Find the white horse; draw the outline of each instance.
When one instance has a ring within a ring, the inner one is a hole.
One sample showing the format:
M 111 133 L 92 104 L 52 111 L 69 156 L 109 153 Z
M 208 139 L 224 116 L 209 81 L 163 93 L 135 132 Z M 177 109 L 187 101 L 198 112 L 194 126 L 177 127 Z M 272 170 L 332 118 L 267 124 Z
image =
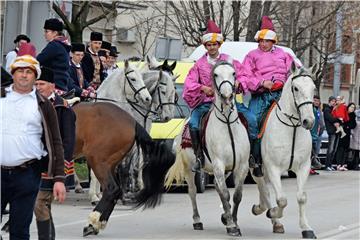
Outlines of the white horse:
M 222 61 L 216 64 L 213 68 L 213 84 L 216 91 L 215 100 L 211 108 L 207 126 L 205 132 L 206 147 L 208 151 L 208 156 L 203 167 L 205 171 L 215 176 L 215 186 L 221 200 L 224 210 L 221 219 L 226 228 L 229 235 L 235 236 L 242 235 L 237 224 L 237 212 L 242 196 L 242 188 L 244 180 L 248 172 L 248 160 L 250 152 L 250 146 L 246 129 L 239 119 L 235 104 L 235 86 L 235 72 L 234 67 L 230 63 Z M 180 145 L 181 141 L 182 133 L 176 138 L 176 161 L 167 174 L 166 186 L 170 187 L 174 179 L 179 182 L 185 179 L 188 184 L 188 189 L 192 204 L 193 210 L 193 226 L 195 230 L 203 230 L 203 226 L 198 211 L 196 200 L 196 186 L 194 181 L 195 173 L 191 172 L 191 167 L 195 162 L 195 156 L 191 148 L 182 149 Z M 231 213 L 230 195 L 225 182 L 225 173 L 232 170 L 234 177 L 236 186 L 233 198 L 234 205 Z
M 266 215 L 270 218 L 281 218 L 283 215 L 283 211 L 287 204 L 287 199 L 283 191 L 281 183 L 281 174 L 285 171 L 290 170 L 296 173 L 298 190 L 297 195 L 297 199 L 299 207 L 299 221 L 303 238 L 316 238 L 314 232 L 308 223 L 305 212 L 305 208 L 307 197 L 304 188 L 310 169 L 311 162 L 310 158 L 311 154 L 312 142 L 310 132 L 314 122 L 313 107 L 312 105 L 315 87 L 313 80 L 316 70 L 316 65 L 310 69 L 296 69 L 294 63 L 291 68 L 291 74 L 284 86 L 282 94 L 277 104 L 270 114 L 266 128 L 262 139 L 261 150 L 265 175 L 272 184 L 275 191 L 277 206 L 269 209 Z M 253 212 L 256 216 L 268 209 L 260 199 L 260 204 L 253 207 Z

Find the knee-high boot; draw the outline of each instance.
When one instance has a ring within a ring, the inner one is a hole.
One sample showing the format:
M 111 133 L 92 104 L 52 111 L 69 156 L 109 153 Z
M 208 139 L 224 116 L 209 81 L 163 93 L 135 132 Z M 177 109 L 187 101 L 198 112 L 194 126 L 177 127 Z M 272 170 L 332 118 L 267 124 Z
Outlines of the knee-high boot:
M 194 165 L 192 167 L 192 171 L 195 172 L 200 172 L 200 170 L 204 163 L 204 158 L 200 142 L 200 134 L 199 130 L 190 130 L 190 134 L 192 143 L 193 150 L 196 157 L 196 161 Z
M 251 148 L 249 162 L 249 167 L 252 168 L 253 168 L 253 175 L 257 177 L 262 177 L 263 175 L 261 165 L 261 147 L 260 143 L 261 143 L 259 139 L 252 139 L 254 140 L 250 140 Z
M 36 221 L 38 232 L 38 239 L 41 240 L 54 240 L 55 238 L 55 229 L 53 224 L 50 218 L 49 220 L 41 221 Z

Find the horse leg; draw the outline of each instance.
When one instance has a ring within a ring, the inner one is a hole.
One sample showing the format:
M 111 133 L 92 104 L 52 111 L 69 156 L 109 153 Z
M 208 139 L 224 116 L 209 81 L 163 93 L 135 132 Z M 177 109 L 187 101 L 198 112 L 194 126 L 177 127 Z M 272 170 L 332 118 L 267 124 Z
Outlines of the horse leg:
M 282 189 L 281 178 L 281 174 L 280 170 L 273 166 L 270 166 L 270 167 L 266 169 L 268 174 L 269 179 L 272 184 L 275 191 L 276 197 L 277 206 L 269 209 L 266 214 L 267 217 L 272 219 L 275 218 L 281 218 L 283 215 L 283 211 L 284 209 L 287 205 L 287 199 Z
M 89 189 L 89 196 L 92 205 L 96 205 L 100 200 L 100 184 L 94 173 L 92 169 L 91 170 L 90 176 L 91 178 Z
M 255 177 L 253 174 L 252 176 L 257 185 L 259 193 L 259 203 L 258 205 L 254 204 L 252 208 L 252 213 L 255 215 L 259 215 L 261 214 L 268 209 L 272 208 L 272 205 L 270 199 L 270 194 L 269 189 L 264 177 Z M 282 223 L 281 224 L 278 218 L 272 218 L 271 220 L 273 227 L 273 233 L 284 233 L 284 227 Z
M 235 182 L 236 185 L 235 190 L 233 197 L 234 207 L 233 205 L 233 210 L 232 214 L 233 220 L 238 230 L 240 236 L 241 236 L 241 232 L 239 227 L 237 223 L 237 214 L 239 205 L 242 199 L 243 184 L 247 174 L 248 170 L 247 168 L 245 169 L 240 169 L 236 171 L 233 172 L 233 174 Z
M 76 170 L 74 175 L 75 181 L 75 193 L 84 193 L 84 191 L 80 183 L 80 180 L 76 172 Z
M 201 221 L 200 216 L 198 210 L 196 198 L 197 189 L 195 183 L 195 173 L 194 173 L 189 169 L 191 168 L 186 168 L 185 170 L 184 168 L 184 173 L 185 181 L 187 182 L 188 186 L 188 193 L 190 197 L 192 205 L 193 211 L 193 226 L 194 230 L 203 230 L 203 224 Z M 183 153 L 178 153 L 181 154 Z M 191 163 L 190 166 L 192 165 Z
M 299 207 L 299 223 L 300 227 L 302 230 L 302 237 L 305 238 L 315 239 L 316 237 L 312 228 L 309 226 L 308 221 L 306 215 L 305 208 L 307 200 L 307 196 L 305 191 L 304 190 L 304 186 L 307 180 L 309 174 L 310 166 L 310 161 L 306 162 L 306 164 L 305 168 L 303 163 L 300 167 L 296 173 L 297 177 L 298 192 L 297 193 L 297 200 Z
M 115 181 L 114 176 L 109 172 L 108 184 L 106 188 L 104 189 L 103 196 L 99 202 L 96 206 L 94 210 L 89 216 L 89 225 L 83 229 L 83 236 L 92 235 L 92 234 L 97 235 L 100 229 L 104 229 L 111 214 L 115 206 L 117 201 L 120 197 L 122 193 L 119 183 Z
M 222 222 L 226 227 L 228 235 L 235 236 L 239 236 L 240 232 L 233 220 L 233 217 L 231 213 L 230 196 L 230 194 L 227 188 L 225 180 L 224 171 L 224 167 L 216 166 L 214 166 L 215 186 L 216 189 L 220 197 L 223 206 L 224 212 L 221 216 L 221 220 Z M 214 159 L 214 162 L 218 162 L 219 160 Z

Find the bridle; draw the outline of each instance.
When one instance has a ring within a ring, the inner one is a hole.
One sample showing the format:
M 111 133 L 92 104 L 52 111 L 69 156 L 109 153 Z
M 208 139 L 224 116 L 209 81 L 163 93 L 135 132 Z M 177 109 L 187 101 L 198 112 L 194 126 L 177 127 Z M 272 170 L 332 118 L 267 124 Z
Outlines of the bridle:
M 291 79 L 291 89 L 294 102 L 298 117 L 291 114 L 291 115 L 283 111 L 282 110 L 278 102 L 278 101 L 275 100 L 276 103 L 278 108 L 276 109 L 276 115 L 279 121 L 285 125 L 289 126 L 290 127 L 296 127 L 294 128 L 301 126 L 301 115 L 300 108 L 305 105 L 310 104 L 312 105 L 314 103 L 311 101 L 305 101 L 299 104 L 297 102 L 295 96 L 293 82 L 296 78 L 303 77 L 308 77 L 312 78 L 312 76 L 308 74 L 298 74 L 300 75 L 293 76 Z M 287 123 L 280 118 L 278 114 L 278 109 L 279 109 L 282 114 L 287 117 L 287 118 L 291 123 L 292 124 Z M 292 121 L 294 120 L 298 122 L 296 122 Z
M 223 105 L 225 98 L 221 93 L 221 88 L 225 83 L 230 84 L 232 91 L 232 98 L 234 99 L 236 93 L 235 92 L 235 84 L 234 84 L 228 80 L 225 80 L 220 83 L 220 85 L 216 85 L 214 70 L 219 66 L 224 65 L 228 65 L 232 67 L 234 69 L 233 65 L 231 63 L 224 61 L 222 61 L 217 63 L 214 67 L 212 71 L 212 74 L 213 84 L 217 93 L 220 98 L 222 103 L 220 109 L 214 102 L 213 105 L 215 110 L 214 113 L 217 119 L 222 122 L 226 124 L 228 129 L 229 135 L 231 142 L 233 157 L 233 163 L 232 167 L 231 172 L 234 170 L 236 161 L 235 146 L 235 144 L 233 134 L 230 125 L 237 122 L 238 124 L 238 118 L 239 120 L 238 114 L 236 114 L 236 118 L 234 120 L 230 121 L 230 117 L 233 112 L 235 111 L 233 101 L 232 100 L 230 110 L 227 116 L 224 112 Z M 219 117 L 216 113 L 217 111 L 226 119 L 224 120 Z M 205 152 L 209 160 L 211 161 L 209 154 L 208 154 L 206 150 Z

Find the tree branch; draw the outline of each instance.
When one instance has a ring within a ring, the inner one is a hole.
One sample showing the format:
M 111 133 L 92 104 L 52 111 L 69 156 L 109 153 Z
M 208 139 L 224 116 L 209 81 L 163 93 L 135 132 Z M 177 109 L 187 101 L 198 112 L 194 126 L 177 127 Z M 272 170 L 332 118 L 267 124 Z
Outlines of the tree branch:
M 54 11 L 58 14 L 63 21 L 66 27 L 66 29 L 70 29 L 71 28 L 71 24 L 68 19 L 66 15 L 62 12 L 58 5 L 53 2 L 53 3 L 52 7 Z

